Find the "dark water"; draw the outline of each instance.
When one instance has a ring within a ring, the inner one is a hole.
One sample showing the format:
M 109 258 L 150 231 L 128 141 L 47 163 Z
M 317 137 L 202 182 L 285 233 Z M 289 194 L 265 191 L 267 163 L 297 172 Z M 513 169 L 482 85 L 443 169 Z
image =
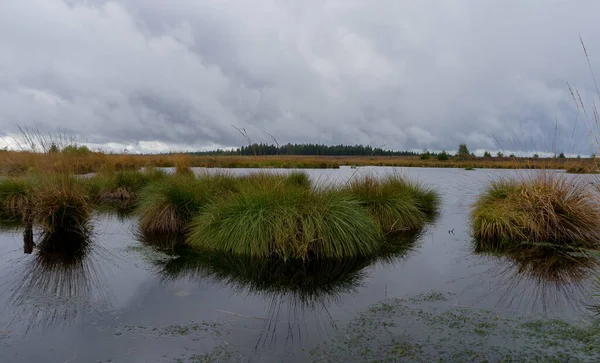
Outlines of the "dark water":
M 270 264 L 256 265 L 244 260 L 216 260 L 194 265 L 168 257 L 135 240 L 135 219 L 95 216 L 92 250 L 80 261 L 61 267 L 41 261 L 35 253 L 24 254 L 23 231 L 0 231 L 0 362 L 65 362 L 288 361 L 429 361 L 440 358 L 445 361 L 497 361 L 507 358 L 523 361 L 557 356 L 562 361 L 596 361 L 598 339 L 589 305 L 596 303 L 594 295 L 595 267 L 580 261 L 549 275 L 542 263 L 529 256 L 521 258 L 495 257 L 475 254 L 469 237 L 468 218 L 469 206 L 490 180 L 523 172 L 485 170 L 385 168 L 307 170 L 316 182 L 342 182 L 356 174 L 399 173 L 413 177 L 438 190 L 442 198 L 441 216 L 408 249 L 395 257 L 376 261 L 348 261 L 338 265 L 312 265 L 299 270 Z M 244 173 L 248 170 L 234 169 L 231 173 Z

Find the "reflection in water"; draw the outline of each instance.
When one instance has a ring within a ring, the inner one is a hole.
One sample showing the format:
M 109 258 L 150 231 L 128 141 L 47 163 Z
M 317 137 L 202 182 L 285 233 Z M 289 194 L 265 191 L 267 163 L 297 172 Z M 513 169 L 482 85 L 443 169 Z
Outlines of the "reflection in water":
M 26 319 L 26 331 L 40 325 L 44 330 L 60 324 L 70 325 L 83 313 L 106 307 L 109 301 L 109 295 L 105 289 L 106 281 L 99 265 L 99 257 L 102 257 L 102 250 L 96 247 L 92 249 L 88 239 L 81 241 L 82 235 L 78 234 L 74 236 L 55 235 L 52 241 L 48 236 L 42 236 L 43 241 L 38 244 L 32 259 L 28 260 L 22 268 L 14 273 L 17 278 L 9 290 L 8 302 L 15 311 L 11 314 L 15 320 Z M 33 245 L 33 232 L 31 228 L 26 228 L 24 232 L 24 247 L 26 254 Z M 66 244 L 64 238 L 71 238 Z
M 474 247 L 474 254 L 493 256 L 502 262 L 486 272 L 498 282 L 494 287 L 494 295 L 498 295 L 498 290 L 502 291 L 498 303 L 506 306 L 510 309 L 522 310 L 526 308 L 532 310 L 544 312 L 567 304 L 576 309 L 589 304 L 589 281 L 596 273 L 598 266 L 598 260 L 588 252 L 581 250 L 568 250 L 551 245 L 523 245 L 517 248 L 503 250 L 486 248 L 475 242 Z
M 116 203 L 105 205 L 97 205 L 95 209 L 95 213 L 100 216 L 110 217 L 114 217 L 120 222 L 127 221 L 135 217 L 134 211 L 135 209 L 135 204 L 132 202 L 126 202 L 122 203 Z
M 146 236 L 141 241 L 177 253 L 176 258 L 155 261 L 161 275 L 166 282 L 182 279 L 193 280 L 210 279 L 241 293 L 251 294 L 260 296 L 267 301 L 267 310 L 265 318 L 258 318 L 264 321 L 255 349 L 274 346 L 281 333 L 285 334 L 285 346 L 301 341 L 309 323 L 313 324 L 321 336 L 326 330 L 324 325 L 337 330 L 336 324 L 329 311 L 329 306 L 340 302 L 344 295 L 355 292 L 367 275 L 366 268 L 377 262 L 394 263 L 400 260 L 414 249 L 422 231 L 412 233 L 390 236 L 385 248 L 377 257 L 336 260 L 314 260 L 308 261 L 292 260 L 285 262 L 278 259 L 259 259 L 223 253 L 200 252 L 176 247 L 181 245 L 181 240 L 175 237 L 161 236 L 152 240 Z M 285 327 L 282 332 L 276 330 L 282 323 Z

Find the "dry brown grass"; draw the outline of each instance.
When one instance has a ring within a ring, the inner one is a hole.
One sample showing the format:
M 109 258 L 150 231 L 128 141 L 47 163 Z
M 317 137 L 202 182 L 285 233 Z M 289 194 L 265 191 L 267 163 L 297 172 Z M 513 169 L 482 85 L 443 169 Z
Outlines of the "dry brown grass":
M 111 173 L 116 171 L 136 169 L 149 166 L 160 167 L 174 167 L 181 172 L 188 172 L 188 167 L 251 168 L 336 168 L 343 165 L 454 168 L 468 168 L 531 169 L 565 169 L 571 167 L 581 167 L 586 169 L 596 169 L 596 162 L 590 159 L 497 158 L 479 158 L 463 160 L 453 159 L 442 161 L 431 159 L 425 160 L 412 156 L 198 156 L 183 154 L 137 155 L 92 153 L 85 155 L 72 155 L 60 153 L 37 153 L 26 151 L 0 152 L 0 175 L 19 175 L 31 170 L 54 173 L 59 172 L 66 172 L 78 174 L 94 172 L 106 172 Z
M 600 199 L 597 192 L 587 180 L 581 177 L 564 175 L 548 172 L 540 172 L 532 176 L 513 179 L 505 179 L 493 182 L 474 205 L 471 214 L 473 225 L 474 236 L 481 244 L 504 245 L 518 245 L 524 243 L 548 243 L 561 246 L 572 247 L 599 248 L 600 243 Z

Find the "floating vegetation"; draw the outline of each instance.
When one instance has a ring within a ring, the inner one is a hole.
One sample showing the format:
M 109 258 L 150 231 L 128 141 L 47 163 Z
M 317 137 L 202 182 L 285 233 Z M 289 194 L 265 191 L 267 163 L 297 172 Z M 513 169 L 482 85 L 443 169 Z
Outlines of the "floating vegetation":
M 391 299 L 375 305 L 367 311 L 360 314 L 333 339 L 310 350 L 311 359 L 316 362 L 345 361 L 376 361 L 428 362 L 437 361 L 465 362 L 491 362 L 534 361 L 545 362 L 596 361 L 600 360 L 600 325 L 595 321 L 538 320 L 522 316 L 506 317 L 490 310 L 479 310 L 456 306 L 448 294 L 434 293 L 411 299 Z
M 505 179 L 493 182 L 474 205 L 471 214 L 474 236 L 481 244 L 511 246 L 518 246 L 523 243 L 549 243 L 559 246 L 579 247 L 592 249 L 600 247 L 600 200 L 590 184 L 581 178 L 573 178 L 547 173 L 540 173 L 530 179 Z

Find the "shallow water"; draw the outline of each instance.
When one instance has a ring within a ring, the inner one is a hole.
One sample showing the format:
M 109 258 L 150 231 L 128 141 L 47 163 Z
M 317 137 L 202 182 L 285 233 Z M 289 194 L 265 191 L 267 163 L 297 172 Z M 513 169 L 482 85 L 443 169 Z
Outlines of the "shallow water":
M 578 271 L 560 280 L 546 279 L 530 272 L 522 262 L 473 254 L 467 221 L 469 206 L 491 179 L 531 171 L 393 168 L 364 167 L 356 169 L 306 170 L 314 181 L 322 182 L 344 182 L 354 175 L 398 173 L 417 179 L 438 190 L 442 198 L 441 214 L 405 255 L 368 265 L 359 263 L 320 267 L 298 273 L 299 282 L 306 273 L 307 287 L 288 286 L 269 266 L 258 267 L 230 261 L 231 267 L 205 265 L 199 269 L 179 270 L 169 258 L 135 240 L 135 219 L 122 220 L 112 216 L 96 216 L 94 223 L 93 249 L 82 262 L 67 270 L 56 270 L 40 264 L 34 254 L 23 254 L 23 231 L 0 231 L 0 362 L 154 362 L 195 361 L 362 361 L 366 360 L 423 361 L 440 358 L 449 361 L 496 361 L 507 357 L 519 360 L 532 360 L 564 354 L 559 361 L 593 361 L 600 342 L 596 331 L 586 326 L 594 317 L 587 304 L 594 304 L 594 271 L 584 266 L 575 266 Z M 248 173 L 242 169 L 232 169 L 231 173 Z M 549 331 L 565 333 L 558 337 Z

